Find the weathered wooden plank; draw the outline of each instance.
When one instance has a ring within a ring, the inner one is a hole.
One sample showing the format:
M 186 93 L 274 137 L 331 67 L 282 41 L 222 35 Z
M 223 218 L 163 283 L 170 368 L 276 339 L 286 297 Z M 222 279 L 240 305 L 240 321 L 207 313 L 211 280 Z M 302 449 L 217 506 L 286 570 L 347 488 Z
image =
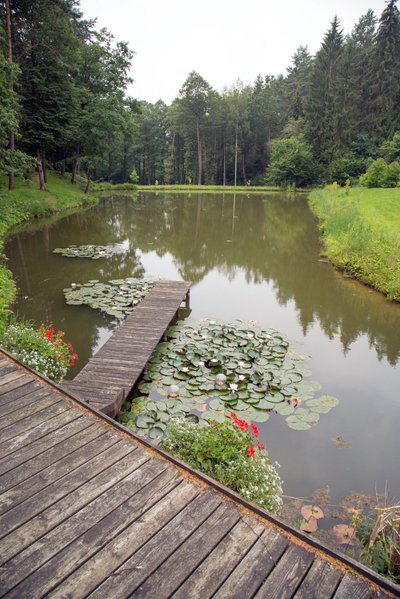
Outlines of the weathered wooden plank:
M 180 493 L 178 498 L 165 509 L 155 511 L 151 520 L 135 522 L 108 544 L 88 562 L 84 564 L 56 589 L 53 597 L 65 597 L 70 593 L 74 593 L 74 599 L 79 599 L 85 597 L 114 572 L 119 567 L 129 577 L 128 587 L 132 590 L 159 564 L 185 539 L 206 520 L 210 513 L 221 503 L 221 499 L 217 497 L 214 493 L 208 492 L 197 495 L 195 485 L 185 488 L 185 497 Z M 114 582 L 119 588 L 121 575 L 113 576 Z M 133 554 L 129 562 L 125 561 Z
M 67 461 L 75 463 L 76 455 L 75 450 L 83 447 L 93 440 L 105 434 L 104 425 L 93 423 L 90 427 L 54 446 L 17 467 L 2 476 L 0 482 L 0 492 L 4 493 L 7 490 L 30 478 L 30 484 L 35 481 L 31 477 L 40 472 L 40 483 L 41 487 L 45 485 L 46 481 L 46 475 L 48 466 L 56 463 L 57 471 L 60 467 L 62 472 L 63 463 Z
M 35 441 L 42 438 L 51 433 L 54 433 L 57 429 L 61 428 L 66 424 L 83 417 L 81 411 L 73 409 L 70 409 L 55 417 L 31 429 L 28 429 L 13 439 L 0 444 L 0 455 L 5 457 L 14 452 L 20 451 L 22 447 L 27 446 Z
M 75 378 L 72 382 L 79 386 L 74 387 L 69 381 L 64 387 L 91 404 L 96 401 L 98 409 L 112 416 L 118 413 L 125 397 L 135 385 L 151 355 L 188 292 L 190 286 L 184 282 L 166 285 L 161 281 L 154 287 L 114 333 L 111 337 Z M 111 386 L 119 388 L 117 397 L 112 391 L 110 400 L 104 390 Z M 93 384 L 104 389 L 101 394 L 91 393 L 89 389 Z
M 373 596 L 371 586 L 365 581 L 360 579 L 352 574 L 346 574 L 342 580 L 335 594 L 333 595 L 334 599 L 369 599 Z
M 32 496 L 27 498 L 24 502 L 14 506 L 0 517 L 0 536 L 4 536 L 42 511 L 47 507 L 86 482 L 87 478 L 92 474 L 96 474 L 110 464 L 107 460 L 114 464 L 130 450 L 124 442 L 120 441 L 105 449 L 102 453 L 90 458 L 77 468 L 72 467 L 72 471 Z M 30 492 L 26 489 L 26 493 Z
M 31 573 L 25 561 L 31 556 L 35 555 L 33 562 L 38 563 L 39 557 L 37 551 L 41 551 L 43 543 L 36 543 L 46 534 L 46 544 L 56 553 L 59 547 L 63 547 L 69 538 L 74 539 L 88 529 L 166 470 L 167 465 L 158 460 L 150 460 L 150 456 L 140 449 L 136 450 L 120 458 L 117 463 L 106 461 L 104 469 L 98 473 L 94 472 L 93 477 L 88 476 L 84 484 L 63 497 L 25 523 L 2 540 L 2 550 L 0 557 L 1 564 L 16 556 L 6 568 L 18 570 L 21 574 L 19 580 L 24 578 L 23 572 Z M 78 530 L 75 524 L 78 520 L 82 527 Z M 57 527 L 57 531 L 49 536 L 50 532 Z
M 310 552 L 297 545 L 292 544 L 285 553 L 259 590 L 255 596 L 258 599 L 262 598 L 269 599 L 290 599 L 297 590 L 311 565 L 314 559 L 314 555 Z
M 343 575 L 340 569 L 334 566 L 330 563 L 317 558 L 312 565 L 295 596 L 295 599 L 329 599 L 333 596 L 338 585 Z
M 214 595 L 215 599 L 246 599 L 252 597 L 264 581 L 281 557 L 288 545 L 289 541 L 285 536 L 271 528 L 266 530 L 252 548 L 234 570 L 226 581 Z
M 4 399 L 4 403 L 8 403 L 10 400 L 8 394 L 7 396 L 8 392 L 16 389 L 26 384 L 33 379 L 28 375 L 23 374 L 19 374 L 16 378 L 6 383 L 5 383 L 3 378 L 0 388 L 0 404 L 2 404 Z
M 4 542 L 8 558 L 1 558 L 3 563 L 7 562 L 0 571 L 0 587 L 10 590 L 63 549 L 84 534 L 123 503 L 131 499 L 136 495 L 144 503 L 152 498 L 155 502 L 177 482 L 173 480 L 173 473 L 167 472 L 167 467 L 157 460 L 141 461 L 147 457 L 143 452 L 138 451 L 123 458 L 122 479 L 119 470 L 115 474 L 110 467 L 93 480 L 91 487 L 87 486 L 84 492 L 71 494 L 68 498 L 77 498 L 79 502 L 75 510 L 66 498 L 51 508 L 39 515 L 34 521 L 35 531 L 32 531 L 32 521 L 25 526 L 32 541 L 31 543 L 24 541 L 19 529 Z M 12 540 L 19 542 L 23 550 L 16 551 L 11 544 Z M 65 505 L 68 512 L 64 518 L 60 511 L 60 507 Z M 97 482 L 101 483 L 98 491 L 94 490 Z M 98 493 L 94 499 L 90 500 L 90 494 Z M 89 495 L 85 497 L 85 491 L 89 491 Z M 88 498 L 86 504 L 79 505 Z M 130 457 L 131 463 L 127 463 Z M 8 559 L 14 555 L 13 559 Z
M 217 508 L 210 516 L 181 546 L 176 548 L 172 554 L 154 573 L 151 578 L 151 589 L 141 576 L 142 570 L 133 569 L 132 573 L 128 569 L 129 579 L 122 575 L 124 569 L 137 568 L 138 564 L 147 568 L 145 553 L 141 554 L 141 562 L 136 561 L 138 556 L 134 556 L 132 561 L 128 560 L 120 569 L 115 572 L 119 582 L 117 597 L 133 596 L 142 597 L 156 596 L 157 591 L 161 593 L 163 597 L 173 593 L 176 589 L 208 554 L 235 525 L 240 519 L 240 513 L 233 506 L 224 504 Z M 111 579 L 93 593 L 93 597 L 105 599 L 110 588 Z
M 32 574 L 9 592 L 9 597 L 19 598 L 29 593 L 30 599 L 36 599 L 51 591 L 79 566 L 93 556 L 119 532 L 133 521 L 138 519 L 138 538 L 145 527 L 157 527 L 157 518 L 163 518 L 167 512 L 182 509 L 182 504 L 188 501 L 195 488 L 192 484 L 183 483 L 171 489 L 172 484 L 177 483 L 176 475 L 168 470 L 155 480 L 153 484 L 156 484 L 159 478 L 169 478 L 168 482 L 163 485 L 163 490 L 155 493 L 151 489 L 152 483 L 142 491 L 145 496 L 143 503 L 141 499 L 142 493 L 137 494 L 111 513 L 99 523 L 78 538 L 55 556 L 40 567 L 33 570 Z M 169 487 L 170 493 L 160 500 L 160 494 Z M 56 592 L 52 592 L 53 597 L 57 597 Z M 66 597 L 64 590 L 61 596 Z
M 30 430 L 48 420 L 66 411 L 69 411 L 71 408 L 66 402 L 62 401 L 61 397 L 57 396 L 57 402 L 49 407 L 43 409 L 30 418 L 25 423 L 25 419 L 10 425 L 0 431 L 0 443 L 3 443 L 23 433 L 28 429 Z
M 251 522 L 251 526 L 242 519 L 238 523 L 222 540 L 218 545 L 196 569 L 173 596 L 177 599 L 185 599 L 191 594 L 205 599 L 213 596 L 214 594 L 246 554 L 253 546 L 264 530 L 264 526 L 255 521 Z M 152 583 L 151 578 L 145 583 L 150 586 Z
M 65 425 L 57 429 L 50 434 L 43 437 L 11 454 L 0 459 L 0 475 L 1 475 L 15 468 L 57 444 L 67 438 L 92 425 L 92 420 L 83 417 L 80 417 Z
M 29 383 L 9 392 L 8 391 L 9 400 L 7 403 L 5 402 L 0 405 L 0 415 L 1 417 L 9 413 L 22 408 L 29 404 L 30 400 L 29 395 L 38 390 L 44 389 L 39 384 L 32 380 Z
M 17 380 L 26 376 L 23 371 L 19 370 L 15 365 L 14 367 L 5 369 L 5 373 L 0 377 L 0 392 L 4 392 L 4 387 L 8 385 L 7 384 Z
M 48 407 L 60 401 L 60 398 L 50 393 L 44 388 L 34 391 L 28 398 L 29 402 L 28 404 L 26 396 L 24 399 L 27 404 L 25 407 L 19 408 L 15 406 L 13 411 L 4 416 L 0 417 L 0 429 L 7 427 L 16 422 L 20 422 L 24 419 L 28 419 L 30 420 L 33 415 L 47 407 Z M 29 426 L 28 420 L 26 420 L 26 427 Z

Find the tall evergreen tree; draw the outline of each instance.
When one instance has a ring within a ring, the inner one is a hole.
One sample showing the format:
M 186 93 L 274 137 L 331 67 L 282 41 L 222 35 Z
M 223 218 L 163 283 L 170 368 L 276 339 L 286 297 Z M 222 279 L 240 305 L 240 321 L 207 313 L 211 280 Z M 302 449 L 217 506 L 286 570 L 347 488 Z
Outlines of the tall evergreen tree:
M 287 74 L 286 85 L 288 97 L 288 105 L 289 116 L 297 120 L 305 115 L 305 102 L 310 90 L 310 82 L 313 60 L 308 50 L 308 46 L 299 46 L 292 58 L 292 65 L 287 70 Z
M 308 140 L 312 145 L 315 156 L 323 162 L 328 163 L 335 155 L 338 149 L 337 126 L 338 115 L 337 96 L 338 68 L 343 47 L 343 31 L 340 26 L 339 19 L 335 16 L 331 24 L 331 28 L 325 35 L 321 47 L 316 56 L 311 77 L 310 93 L 306 109 L 306 135 Z
M 374 123 L 377 129 L 378 135 L 381 140 L 391 137 L 400 126 L 400 14 L 396 5 L 398 0 L 388 0 L 387 5 L 380 18 L 378 28 L 375 36 L 371 64 L 371 77 L 370 75 L 373 115 Z
M 200 75 L 196 71 L 192 71 L 184 83 L 180 90 L 180 94 L 183 112 L 184 113 L 187 126 L 187 133 L 189 137 L 194 137 L 193 141 L 196 148 L 197 159 L 196 163 L 197 177 L 197 184 L 201 185 L 203 181 L 204 127 L 205 121 L 208 115 L 209 105 L 209 96 L 211 88 L 207 81 Z

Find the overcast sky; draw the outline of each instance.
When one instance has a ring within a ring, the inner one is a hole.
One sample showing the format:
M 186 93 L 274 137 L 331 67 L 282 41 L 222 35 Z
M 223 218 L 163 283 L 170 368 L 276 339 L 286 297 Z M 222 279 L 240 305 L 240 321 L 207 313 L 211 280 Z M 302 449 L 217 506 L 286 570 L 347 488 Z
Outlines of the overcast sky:
M 220 91 L 240 78 L 245 84 L 252 83 L 258 74 L 271 75 L 284 74 L 298 45 L 308 45 L 310 53 L 316 53 L 335 13 L 339 16 L 345 33 L 349 33 L 357 19 L 370 8 L 379 16 L 385 7 L 384 0 L 244 0 L 128 0 L 81 0 L 81 8 L 87 18 L 97 17 L 98 27 L 107 27 L 117 39 L 127 41 L 136 54 L 133 62 L 131 75 L 135 80 L 128 94 L 139 99 L 154 102 L 161 98 L 168 104 L 175 97 L 190 71 L 196 70 L 216 89 Z

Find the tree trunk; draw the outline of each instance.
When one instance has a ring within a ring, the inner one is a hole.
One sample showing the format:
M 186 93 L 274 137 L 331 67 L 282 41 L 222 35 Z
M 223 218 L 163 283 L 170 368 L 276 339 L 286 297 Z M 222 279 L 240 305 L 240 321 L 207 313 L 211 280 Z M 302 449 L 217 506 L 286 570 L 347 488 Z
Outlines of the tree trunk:
M 236 188 L 237 182 L 237 176 L 238 148 L 238 128 L 236 124 L 235 143 L 235 154 L 234 173 L 234 185 Z
M 223 147 L 223 186 L 227 185 L 226 184 L 226 151 L 225 142 L 224 140 Z
M 78 162 L 76 158 L 73 163 L 72 169 L 71 180 L 71 184 L 76 184 L 77 169 L 78 163 Z
M 37 159 L 38 157 L 37 168 L 38 172 L 39 184 L 40 191 L 45 191 L 45 183 L 43 173 L 42 163 L 39 148 L 37 151 Z
M 201 139 L 199 121 L 197 118 L 197 140 L 198 160 L 198 185 L 201 185 L 202 181 L 202 150 Z
M 90 185 L 91 177 L 91 170 L 92 169 L 88 168 L 87 173 L 87 179 L 86 186 L 84 192 L 85 194 L 88 193 Z
M 65 160 L 62 160 L 60 167 L 60 174 L 63 176 L 65 176 L 66 168 Z
M 13 61 L 13 53 L 11 29 L 11 13 L 9 0 L 5 0 L 6 14 L 6 21 L 7 43 L 7 50 L 8 60 L 12 65 Z M 15 183 L 14 180 L 14 172 L 12 163 L 13 159 L 13 153 L 15 149 L 15 138 L 14 133 L 12 130 L 9 135 L 9 148 L 11 155 L 11 165 L 9 175 L 9 189 L 11 192 L 14 188 Z M 13 93 L 13 75 L 11 71 L 9 86 L 12 95 Z
M 45 151 L 43 150 L 41 153 L 41 159 L 43 175 L 44 182 L 47 183 L 47 171 L 45 155 Z
M 244 151 L 242 154 L 242 166 L 243 180 L 243 184 L 246 185 L 247 177 L 246 173 L 245 158 Z

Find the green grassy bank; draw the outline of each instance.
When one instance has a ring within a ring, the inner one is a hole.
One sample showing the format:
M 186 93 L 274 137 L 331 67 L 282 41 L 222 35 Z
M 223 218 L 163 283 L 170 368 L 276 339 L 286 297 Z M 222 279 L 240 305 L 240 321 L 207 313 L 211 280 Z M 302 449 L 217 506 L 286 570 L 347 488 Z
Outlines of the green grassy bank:
M 6 190 L 7 180 L 1 177 L 0 186 L 0 327 L 4 322 L 10 310 L 11 305 L 15 297 L 16 289 L 11 272 L 7 269 L 4 257 L 2 253 L 5 239 L 10 230 L 15 226 L 33 219 L 69 209 L 76 208 L 88 203 L 94 203 L 98 200 L 93 196 L 84 194 L 80 187 L 71 185 L 68 179 L 56 174 L 49 173 L 48 177 L 47 190 L 43 192 L 39 190 L 36 181 L 25 182 L 16 180 L 16 189 L 12 192 Z
M 244 186 L 236 186 L 210 185 L 138 185 L 138 191 L 159 191 L 182 192 L 190 193 L 191 192 L 225 192 L 230 193 L 234 192 L 241 193 L 263 193 L 273 191 L 283 191 L 282 188 L 275 186 L 262 186 L 258 187 Z
M 322 190 L 314 190 L 310 196 L 310 206 L 319 220 L 327 257 L 338 267 L 385 294 L 389 299 L 400 301 L 400 188 L 381 189 L 357 187 L 350 189 L 347 194 L 343 188 L 328 187 Z

